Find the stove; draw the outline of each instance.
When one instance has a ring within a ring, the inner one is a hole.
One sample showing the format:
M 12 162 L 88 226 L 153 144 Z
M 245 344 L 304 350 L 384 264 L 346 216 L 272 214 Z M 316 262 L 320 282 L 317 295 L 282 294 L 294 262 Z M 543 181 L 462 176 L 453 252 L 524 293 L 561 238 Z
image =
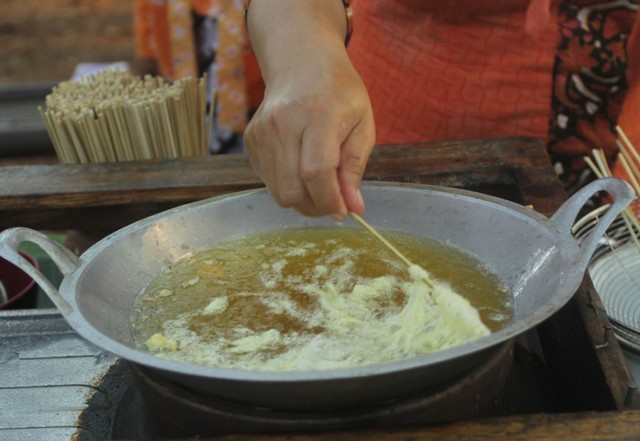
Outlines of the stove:
M 56 310 L 20 310 L 0 312 L 0 437 L 4 441 L 40 440 L 152 440 L 258 432 L 262 433 L 301 432 L 417 425 L 503 414 L 506 408 L 505 390 L 514 360 L 514 342 L 501 345 L 485 360 L 464 375 L 445 386 L 363 408 L 332 412 L 286 412 L 250 406 L 200 394 L 173 383 L 155 372 L 119 359 L 87 342 L 73 331 Z
M 87 439 L 109 439 L 104 436 L 112 422 L 106 411 L 116 405 L 127 384 L 127 374 L 123 372 L 120 385 L 114 385 L 107 391 L 98 386 L 116 363 L 116 358 L 85 341 L 72 330 L 56 310 L 18 310 L 0 312 L 0 398 L 0 439 L 8 441 L 29 439 L 35 441 L 71 440 L 75 435 Z M 90 424 L 79 425 L 79 418 L 90 402 L 100 411 L 96 412 Z

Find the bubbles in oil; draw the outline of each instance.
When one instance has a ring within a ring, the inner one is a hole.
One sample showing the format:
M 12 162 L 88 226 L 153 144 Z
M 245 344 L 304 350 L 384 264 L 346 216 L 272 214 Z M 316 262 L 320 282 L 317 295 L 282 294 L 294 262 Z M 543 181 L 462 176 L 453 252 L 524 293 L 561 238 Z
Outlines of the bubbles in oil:
M 183 259 L 155 279 L 138 298 L 132 317 L 132 324 L 138 345 L 162 356 L 192 363 L 246 369 L 270 369 L 339 367 L 366 363 L 367 353 L 375 363 L 384 355 L 378 346 L 383 340 L 387 318 L 400 312 L 407 300 L 401 285 L 409 279 L 406 266 L 363 229 L 343 227 L 288 230 L 263 233 L 232 240 Z M 510 296 L 499 286 L 499 281 L 471 257 L 435 242 L 405 233 L 385 231 L 385 236 L 411 260 L 426 269 L 435 277 L 450 284 L 453 289 L 468 299 L 478 310 L 485 325 L 495 332 L 511 318 Z M 273 361 L 286 353 L 286 361 Z M 323 360 L 317 359 L 316 352 L 323 352 Z M 301 348 L 298 354 L 291 355 L 296 347 Z

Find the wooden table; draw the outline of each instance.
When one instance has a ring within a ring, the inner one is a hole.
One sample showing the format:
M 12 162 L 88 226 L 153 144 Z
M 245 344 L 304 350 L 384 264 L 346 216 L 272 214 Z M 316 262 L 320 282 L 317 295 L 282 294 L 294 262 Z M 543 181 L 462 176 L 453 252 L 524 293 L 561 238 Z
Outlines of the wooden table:
M 388 440 L 431 439 L 454 440 L 536 439 L 613 440 L 640 439 L 640 394 L 631 376 L 602 305 L 587 276 L 572 300 L 552 317 L 536 328 L 533 343 L 543 356 L 549 385 L 554 391 L 555 402 L 544 412 L 470 421 L 463 421 L 427 427 L 377 431 L 368 433 L 246 436 L 227 437 L 228 440 L 296 440 L 359 439 Z M 15 226 L 46 230 L 76 229 L 110 231 L 167 208 L 213 196 L 262 186 L 244 155 L 222 155 L 189 159 L 89 165 L 17 165 L 0 167 L 0 230 Z M 365 172 L 365 179 L 444 185 L 484 192 L 527 205 L 547 216 L 551 215 L 566 198 L 541 142 L 527 137 L 376 147 Z
M 244 155 L 219 155 L 200 158 L 160 161 L 143 161 L 111 164 L 6 166 L 0 168 L 0 229 L 15 226 L 52 229 L 116 229 L 156 212 L 178 205 L 208 197 L 262 186 Z M 543 214 L 551 214 L 564 198 L 562 190 L 538 142 L 532 139 L 486 140 L 470 143 L 448 142 L 429 145 L 421 144 L 376 148 L 366 170 L 365 179 L 399 181 L 434 184 L 473 189 L 495 194 L 532 205 Z

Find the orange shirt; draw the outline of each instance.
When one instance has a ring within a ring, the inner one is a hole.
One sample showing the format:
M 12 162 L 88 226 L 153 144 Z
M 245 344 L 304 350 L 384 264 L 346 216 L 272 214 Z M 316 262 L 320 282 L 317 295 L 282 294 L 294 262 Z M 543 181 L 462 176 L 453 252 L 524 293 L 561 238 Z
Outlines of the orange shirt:
M 377 126 L 377 142 L 383 144 L 407 142 L 517 135 L 532 136 L 546 140 L 551 96 L 552 72 L 557 34 L 556 7 L 548 9 L 550 16 L 533 35 L 524 31 L 529 0 L 506 0 L 487 2 L 475 0 L 449 1 L 423 0 L 369 1 L 355 0 L 354 5 L 354 33 L 349 46 L 350 55 L 369 90 Z
M 218 126 L 237 132 L 242 132 L 248 117 L 248 111 L 257 108 L 261 100 L 264 88 L 258 66 L 246 36 L 242 2 L 231 0 L 136 0 L 135 9 L 135 27 L 136 49 L 139 58 L 155 60 L 160 75 L 168 79 L 202 75 L 197 66 L 196 45 L 201 43 L 194 34 L 192 11 L 203 17 L 215 18 L 218 23 L 218 48 L 215 61 Z
M 471 0 L 352 0 L 354 31 L 348 50 L 369 91 L 376 121 L 377 143 L 382 144 L 504 136 L 532 136 L 546 141 L 553 161 L 570 192 L 583 184 L 581 173 L 586 167 L 583 157 L 596 148 L 603 148 L 612 159 L 617 151 L 614 127 L 619 123 L 636 147 L 640 149 L 640 14 L 636 13 L 637 5 L 603 0 L 499 0 L 493 1 Z M 624 65 L 629 66 L 625 79 Z

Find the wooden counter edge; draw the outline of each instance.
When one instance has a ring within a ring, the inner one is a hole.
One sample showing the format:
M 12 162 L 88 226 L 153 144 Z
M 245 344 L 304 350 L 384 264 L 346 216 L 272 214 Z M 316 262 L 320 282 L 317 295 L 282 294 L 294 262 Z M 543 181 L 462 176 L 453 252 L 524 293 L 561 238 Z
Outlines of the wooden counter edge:
M 74 228 L 113 231 L 135 221 L 171 207 L 222 194 L 259 187 L 263 185 L 254 173 L 245 155 L 218 155 L 201 158 L 187 158 L 157 161 L 136 161 L 128 163 L 12 166 L 0 168 L 0 230 L 14 226 L 53 230 Z M 533 138 L 504 138 L 459 142 L 421 143 L 395 146 L 379 146 L 375 148 L 365 171 L 365 179 L 442 185 L 475 188 L 480 185 L 505 186 L 514 184 L 513 168 L 533 170 L 548 162 L 543 145 Z
M 425 441 L 429 440 L 448 441 L 548 441 L 552 440 L 591 441 L 623 441 L 640 440 L 640 410 L 617 412 L 603 412 L 552 414 L 540 414 L 492 418 L 446 423 L 423 427 L 391 428 L 371 429 L 351 431 L 310 433 L 266 434 L 241 434 L 216 437 L 215 441 L 327 441 L 331 440 L 352 441 L 360 440 L 379 441 Z M 215 439 L 204 437 L 197 440 L 204 441 Z

